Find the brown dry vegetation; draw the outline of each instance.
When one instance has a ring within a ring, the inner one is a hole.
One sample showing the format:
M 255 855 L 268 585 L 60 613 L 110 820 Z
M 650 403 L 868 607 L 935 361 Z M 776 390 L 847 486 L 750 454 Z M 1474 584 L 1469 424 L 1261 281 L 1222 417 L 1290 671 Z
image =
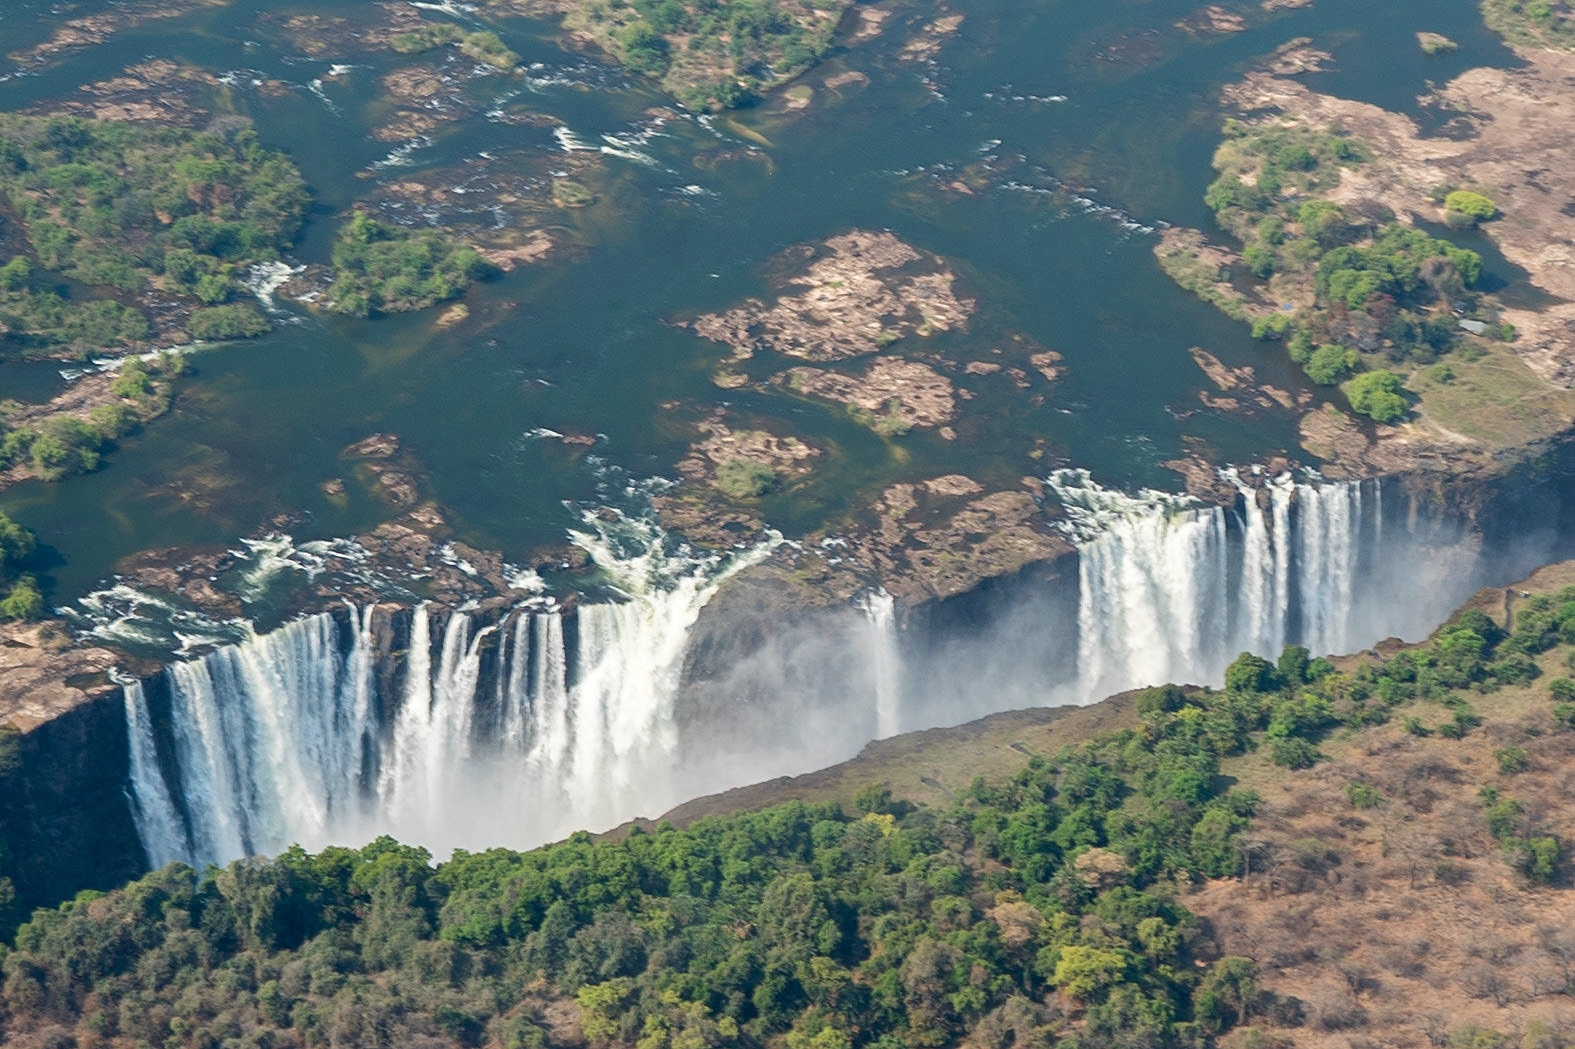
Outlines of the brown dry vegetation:
M 1180 898 L 1216 941 L 1220 955 L 1248 956 L 1259 965 L 1260 1007 L 1223 1045 L 1308 1049 L 1504 1045 L 1547 1049 L 1567 1045 L 1575 1027 L 1575 898 L 1568 855 L 1553 885 L 1533 886 L 1515 873 L 1489 828 L 1479 790 L 1489 786 L 1523 803 L 1522 828 L 1556 835 L 1567 850 L 1575 828 L 1575 731 L 1555 724 L 1547 682 L 1570 674 L 1575 646 L 1560 645 L 1536 658 L 1543 674 L 1529 683 L 1470 697 L 1484 723 L 1461 739 L 1408 734 L 1402 720 L 1411 715 L 1430 728 L 1450 718 L 1445 707 L 1420 701 L 1400 708 L 1390 723 L 1327 740 L 1319 746 L 1327 760 L 1295 773 L 1271 764 L 1266 748 L 1226 762 L 1221 771 L 1264 798 L 1244 839 L 1244 877 L 1205 882 Z M 1084 708 L 1012 712 L 953 729 L 937 729 L 872 743 L 854 760 L 808 776 L 778 780 L 687 803 L 664 818 L 678 822 L 800 798 L 806 801 L 845 800 L 869 783 L 885 783 L 897 799 L 942 807 L 951 804 L 975 775 L 998 780 L 1025 759 L 1138 721 L 1130 695 Z M 1504 625 L 1527 594 L 1549 593 L 1575 583 L 1575 561 L 1547 567 L 1523 583 L 1483 591 L 1469 603 Z M 1374 789 L 1383 800 L 1373 808 L 1356 808 L 1347 789 L 1353 783 Z M 1519 772 L 1502 772 L 1496 751 L 1523 749 L 1527 765 Z M 1505 1042 L 1466 1041 L 1472 1028 L 1507 1035 Z M 1384 660 L 1412 647 L 1392 642 L 1378 647 Z M 1336 661 L 1348 673 L 1374 657 L 1366 655 Z
M 1565 887 L 1527 887 L 1506 865 L 1486 824 L 1477 789 L 1490 784 L 1524 802 L 1529 821 L 1570 834 L 1570 798 L 1575 782 L 1575 733 L 1553 731 L 1544 691 L 1535 683 L 1479 702 L 1488 724 L 1463 740 L 1413 737 L 1396 725 L 1377 728 L 1331 750 L 1334 760 L 1293 775 L 1261 766 L 1242 779 L 1261 781 L 1265 799 L 1249 835 L 1247 879 L 1213 882 L 1186 899 L 1187 906 L 1210 923 L 1224 952 L 1252 957 L 1262 966 L 1265 988 L 1305 1003 L 1306 1025 L 1282 1032 L 1297 1048 L 1357 1045 L 1345 1031 L 1383 1032 L 1381 1045 L 1428 1046 L 1442 1033 L 1470 1025 L 1514 1032 L 1539 1019 L 1567 1031 L 1575 1024 L 1575 1003 L 1567 993 L 1575 973 L 1575 896 Z M 1531 766 L 1513 777 L 1499 772 L 1492 751 L 1513 745 L 1524 748 Z M 1385 799 L 1376 809 L 1356 810 L 1346 792 L 1351 782 L 1374 787 Z

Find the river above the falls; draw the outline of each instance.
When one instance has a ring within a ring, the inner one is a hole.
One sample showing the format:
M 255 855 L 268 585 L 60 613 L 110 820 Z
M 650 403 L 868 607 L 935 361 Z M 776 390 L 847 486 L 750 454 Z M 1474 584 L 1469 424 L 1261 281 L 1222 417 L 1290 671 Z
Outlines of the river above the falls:
M 1334 56 L 1329 70 L 1306 78 L 1314 87 L 1411 111 L 1430 80 L 1514 58 L 1481 27 L 1473 4 L 1373 6 L 1337 0 L 1298 10 L 1243 9 L 1244 31 L 1212 34 L 1179 25 L 1197 13 L 1190 0 L 1102 5 L 988 3 L 970 4 L 959 29 L 916 58 L 910 45 L 940 10 L 898 4 L 880 37 L 839 47 L 802 81 L 814 89 L 804 109 L 787 108 L 781 95 L 730 115 L 699 118 L 615 69 L 560 49 L 554 26 L 515 18 L 488 21 L 523 58 L 522 75 L 454 75 L 439 128 L 407 141 L 390 141 L 386 76 L 409 62 L 387 51 L 354 58 L 307 53 L 282 25 L 295 6 L 244 2 L 133 26 L 101 43 L 0 82 L 0 107 L 42 105 L 125 66 L 161 58 L 216 74 L 217 84 L 186 88 L 207 107 L 253 120 L 265 144 L 291 153 L 318 200 L 292 261 L 323 262 L 345 208 L 362 199 L 394 216 L 420 204 L 400 183 L 446 188 L 441 207 L 474 221 L 513 177 L 546 177 L 571 158 L 597 202 L 559 216 L 560 254 L 470 289 L 467 320 L 439 327 L 436 311 L 358 321 L 283 305 L 273 335 L 199 352 L 172 414 L 122 442 L 102 471 L 58 484 L 25 483 L 0 494 L 0 507 L 37 532 L 53 560 L 47 579 L 61 602 L 92 588 L 125 555 L 152 548 L 231 543 L 281 513 L 297 514 L 300 537 L 354 534 L 390 514 L 344 462 L 342 449 L 373 432 L 394 433 L 426 473 L 423 484 L 470 543 L 510 553 L 561 541 L 580 504 L 597 502 L 609 466 L 636 477 L 669 475 L 701 420 L 719 404 L 778 433 L 800 435 L 826 452 L 807 483 L 761 501 L 764 519 L 790 535 L 839 525 L 891 482 L 958 472 L 998 485 L 1067 465 L 1090 469 L 1107 486 L 1176 488 L 1165 461 L 1198 446 L 1220 461 L 1248 462 L 1296 449 L 1292 412 L 1222 413 L 1197 410 L 1206 379 L 1186 352 L 1196 345 L 1291 392 L 1306 387 L 1278 347 L 1253 344 L 1245 330 L 1169 282 L 1151 254 L 1164 223 L 1207 224 L 1201 197 L 1221 122 L 1215 92 L 1289 39 L 1307 35 Z M 1062 354 L 1065 372 L 1042 399 L 982 385 L 950 441 L 928 430 L 886 440 L 831 406 L 775 390 L 720 390 L 711 379 L 724 350 L 671 322 L 769 293 L 773 261 L 785 249 L 854 228 L 885 230 L 948 261 L 979 309 L 965 330 L 935 333 L 910 352 L 964 357 L 1020 335 Z M 23 43 L 46 37 L 64 16 L 26 2 L 0 12 L 0 34 Z M 38 365 L 0 374 L 19 396 L 43 396 L 57 381 Z M 1455 56 L 1423 56 L 1412 35 L 1424 27 L 1462 42 Z M 301 13 L 356 17 L 366 6 L 346 1 L 298 6 Z

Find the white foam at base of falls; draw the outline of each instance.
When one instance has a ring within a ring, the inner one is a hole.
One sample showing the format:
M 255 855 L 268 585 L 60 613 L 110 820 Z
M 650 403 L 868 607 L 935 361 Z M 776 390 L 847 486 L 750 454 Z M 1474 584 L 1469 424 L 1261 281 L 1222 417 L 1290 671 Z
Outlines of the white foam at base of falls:
M 166 669 L 163 676 L 170 717 L 162 764 L 142 686 L 127 692 L 128 732 L 132 744 L 134 815 L 151 863 L 181 859 L 196 866 L 280 851 L 294 842 L 313 848 L 388 832 L 443 853 L 455 847 L 530 846 L 580 829 L 660 811 L 682 800 L 675 762 L 678 685 L 686 639 L 701 609 L 727 577 L 766 556 L 772 543 L 724 557 L 670 550 L 668 538 L 649 522 L 616 517 L 574 537 L 593 555 L 620 600 L 582 604 L 575 615 L 578 641 L 570 646 L 563 610 L 533 599 L 490 624 L 456 610 L 440 621 L 427 603 L 413 609 L 399 695 L 379 698 L 370 607 L 350 610 L 348 629 L 331 613 L 320 613 Z M 494 689 L 482 688 L 482 662 L 488 647 L 497 646 Z M 477 728 L 484 711 L 497 723 Z

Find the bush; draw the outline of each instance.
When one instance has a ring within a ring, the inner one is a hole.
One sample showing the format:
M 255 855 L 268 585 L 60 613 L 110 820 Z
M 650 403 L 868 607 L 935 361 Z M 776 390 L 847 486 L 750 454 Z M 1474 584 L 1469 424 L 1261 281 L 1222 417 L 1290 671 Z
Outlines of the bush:
M 396 52 L 402 54 L 416 54 L 458 41 L 463 34 L 459 27 L 446 23 L 425 23 L 412 31 L 395 35 L 390 41 L 391 48 Z
M 0 513 L 0 577 L 27 563 L 36 549 L 36 539 L 33 533 L 15 522 L 4 513 Z
M 1493 755 L 1500 772 L 1506 775 L 1513 775 L 1525 771 L 1529 764 L 1529 758 L 1527 752 L 1519 746 L 1510 746 L 1494 750 Z
M 1318 346 L 1312 353 L 1304 365 L 1304 371 L 1312 381 L 1320 385 L 1333 386 L 1347 378 L 1358 365 L 1358 357 L 1355 352 L 1339 345 L 1330 344 Z
M 48 420 L 42 425 L 31 443 L 30 450 L 33 471 L 44 480 L 57 480 L 74 473 L 89 472 L 97 468 L 104 439 L 103 434 L 90 424 L 74 417 L 58 416 Z
M 0 619 L 21 620 L 37 619 L 43 614 L 44 608 L 43 598 L 31 576 L 23 576 L 13 584 L 4 599 L 0 599 Z
M 520 60 L 519 56 L 504 45 L 500 38 L 493 32 L 481 31 L 468 34 L 460 42 L 460 52 L 478 61 L 506 71 L 518 65 Z
M 1492 219 L 1497 213 L 1496 205 L 1491 199 L 1479 193 L 1467 190 L 1457 190 L 1448 194 L 1445 199 L 1445 207 L 1447 212 L 1465 216 L 1474 221 Z
M 254 130 L 216 133 L 115 122 L 0 114 L 0 205 L 17 218 L 41 266 L 90 286 L 110 286 L 135 293 L 150 288 L 217 305 L 236 292 L 235 270 L 251 263 L 275 258 L 294 238 L 308 206 L 308 194 L 299 173 L 284 155 L 263 149 Z M 133 345 L 149 337 L 148 318 L 112 298 L 57 293 L 51 280 L 33 289 L 30 267 L 8 263 L 0 274 L 0 313 L 24 347 L 52 352 L 64 347 L 89 355 L 116 344 Z
M 328 307 L 338 312 L 365 317 L 374 312 L 415 311 L 459 295 L 473 282 L 492 272 L 492 267 L 472 248 L 438 231 L 414 231 L 381 222 L 362 212 L 356 212 L 341 230 L 332 253 L 334 285 Z
M 1266 279 L 1274 273 L 1276 266 L 1276 261 L 1274 253 L 1265 247 L 1254 245 L 1245 249 L 1243 256 L 1245 262 L 1250 272 L 1255 276 L 1261 279 Z
M 1290 317 L 1283 313 L 1272 313 L 1259 318 L 1253 323 L 1251 333 L 1254 338 L 1264 340 L 1277 340 L 1284 337 L 1289 332 L 1291 325 Z
M 1562 849 L 1558 840 L 1550 835 L 1527 838 L 1510 837 L 1503 840 L 1506 859 L 1509 865 L 1534 884 L 1549 884 L 1556 878 L 1562 858 Z
M 635 72 L 658 78 L 667 71 L 670 63 L 670 48 L 667 40 L 643 23 L 637 23 L 624 31 L 619 40 L 625 51 L 625 64 Z
M 1309 768 L 1323 757 L 1315 746 L 1306 740 L 1299 737 L 1287 737 L 1272 741 L 1270 755 L 1272 763 L 1291 769 L 1300 769 Z
M 1403 417 L 1408 409 L 1408 404 L 1399 392 L 1402 388 L 1400 377 L 1385 369 L 1378 369 L 1358 376 L 1349 383 L 1347 394 L 1353 409 L 1381 423 L 1392 423 Z
M 123 361 L 116 379 L 112 382 L 111 391 L 115 396 L 128 399 L 140 399 L 152 392 L 152 385 L 144 364 L 140 359 L 133 357 Z
M 1245 652 L 1239 655 L 1226 670 L 1225 679 L 1227 690 L 1233 692 L 1251 694 L 1277 691 L 1281 685 L 1276 665 L 1261 657 Z
M 255 337 L 270 330 L 270 325 L 257 309 L 247 304 L 231 304 L 197 309 L 193 312 L 186 328 L 193 338 L 203 341 L 214 341 Z
M 1346 792 L 1352 806 L 1357 809 L 1370 809 L 1378 807 L 1384 800 L 1381 794 L 1371 786 L 1357 782 L 1347 783 Z

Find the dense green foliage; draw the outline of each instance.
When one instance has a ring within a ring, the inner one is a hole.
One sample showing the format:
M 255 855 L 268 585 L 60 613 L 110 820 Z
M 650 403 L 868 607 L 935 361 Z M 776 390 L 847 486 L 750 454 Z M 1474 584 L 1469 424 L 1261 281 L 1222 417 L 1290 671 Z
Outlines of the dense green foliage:
M 142 423 L 166 412 L 173 396 L 173 379 L 185 371 L 185 361 L 175 354 L 165 354 L 152 364 L 135 357 L 124 360 L 110 389 L 116 399 L 92 410 L 85 419 L 75 415 L 55 415 L 35 424 L 13 426 L 5 420 L 7 406 L 0 403 L 0 468 L 23 466 L 34 476 L 50 482 L 98 468 L 105 449 L 116 439 L 135 431 Z
M 0 268 L 0 327 L 26 346 L 38 349 L 69 347 L 84 356 L 103 348 L 134 345 L 149 338 L 151 327 L 143 314 L 113 299 L 70 299 L 53 286 L 35 281 L 35 268 L 26 256 L 16 256 Z
M 1481 7 L 1486 25 L 1511 43 L 1524 46 L 1575 49 L 1575 11 L 1566 0 L 1481 0 Z
M 507 48 L 496 34 L 488 31 L 479 31 L 464 35 L 459 41 L 460 50 L 468 57 L 502 70 L 509 70 L 519 64 L 519 55 Z
M 571 23 L 585 30 L 633 71 L 662 81 L 665 88 L 692 109 L 732 108 L 752 100 L 759 91 L 791 79 L 815 63 L 828 50 L 844 3 L 839 0 L 611 0 L 586 6 L 571 16 Z
M 488 31 L 466 32 L 454 24 L 423 22 L 413 30 L 395 35 L 390 41 L 390 48 L 399 54 L 417 54 L 448 45 L 457 45 L 462 53 L 475 60 L 505 71 L 513 69 L 519 62 L 519 56 L 508 48 L 495 33 Z
M 32 533 L 0 512 L 0 620 L 33 619 L 42 614 L 43 602 L 34 577 L 27 572 L 36 548 L 36 540 Z M 0 929 L 4 925 L 5 886 L 0 884 Z M 4 772 L 6 765 L 4 754 L 0 752 L 0 775 Z M 0 872 L 3 872 L 3 842 L 0 842 Z
M 1400 378 L 1389 370 L 1379 369 L 1358 376 L 1352 380 L 1347 392 L 1352 408 L 1356 411 L 1382 423 L 1394 422 L 1403 417 L 1409 407 L 1401 392 L 1402 386 Z
M 269 323 L 255 307 L 244 303 L 235 303 L 201 308 L 194 311 L 188 323 L 188 331 L 194 339 L 212 341 L 252 337 L 269 330 Z
M 332 253 L 334 287 L 329 305 L 337 311 L 361 317 L 372 313 L 416 310 L 459 295 L 471 283 L 488 274 L 492 268 L 473 249 L 437 231 L 415 231 L 383 223 L 358 210 L 342 228 Z
M 290 243 L 303 220 L 308 199 L 300 174 L 284 155 L 264 149 L 250 129 L 224 135 L 116 122 L 0 114 L 0 203 L 19 218 L 37 265 L 87 286 L 114 290 L 124 296 L 155 288 L 214 305 L 241 291 L 235 275 L 251 263 L 275 258 Z M 130 345 L 148 337 L 147 318 L 118 300 L 62 292 L 39 279 L 26 258 L 0 267 L 0 320 L 24 349 L 40 352 L 69 347 L 87 355 L 112 345 Z
M 1517 609 L 1513 631 L 1507 634 L 1480 610 L 1465 610 L 1426 643 L 1400 652 L 1385 661 L 1364 663 L 1353 673 L 1337 672 L 1324 660 L 1305 661 L 1305 650 L 1289 647 L 1278 665 L 1245 653 L 1227 671 L 1227 692 L 1263 697 L 1262 718 L 1248 726 L 1264 728 L 1266 740 L 1297 739 L 1313 744 L 1339 726 L 1351 729 L 1387 722 L 1398 715 L 1413 734 L 1459 738 L 1481 723 L 1466 694 L 1492 692 L 1504 686 L 1532 681 L 1541 673 L 1532 657 L 1563 643 L 1575 643 L 1575 586 L 1551 595 L 1532 596 Z M 1558 677 L 1547 686 L 1556 713 L 1561 697 L 1575 694 L 1575 684 Z M 1417 702 L 1440 707 L 1445 719 L 1432 728 L 1423 724 Z M 1300 750 L 1298 756 L 1319 760 L 1317 752 Z
M 416 54 L 437 48 L 448 44 L 457 43 L 464 35 L 460 28 L 450 23 L 431 23 L 423 22 L 419 27 L 411 31 L 398 34 L 392 37 L 390 45 L 395 52 L 402 54 Z
M 1172 882 L 1237 870 L 1236 838 L 1256 799 L 1223 790 L 1219 758 L 1244 747 L 1261 701 L 1243 693 L 1188 695 L 1172 687 L 1145 697 L 1142 724 L 1031 762 L 1002 784 L 977 783 L 947 812 L 891 806 L 888 790 L 862 791 L 863 815 L 801 802 L 598 843 L 583 835 L 525 855 L 496 849 L 429 867 L 427 853 L 383 839 L 359 851 L 339 849 L 236 864 L 206 880 L 174 866 L 106 896 L 87 894 L 24 925 L 5 963 L 4 999 L 13 1031 L 54 1022 L 157 1045 L 284 1045 L 543 1044 L 553 1011 L 573 999 L 592 1044 L 636 1046 L 941 1046 L 980 1028 L 1023 1045 L 1108 1046 L 1205 1044 L 1256 1000 L 1252 966 L 1239 958 L 1214 961 L 1192 918 L 1173 900 Z
M 1214 163 L 1220 174 L 1205 195 L 1221 226 L 1242 240 L 1246 269 L 1275 299 L 1298 298 L 1303 290 L 1312 292 L 1313 305 L 1261 317 L 1252 325 L 1255 338 L 1286 341 L 1289 354 L 1317 384 L 1337 385 L 1362 368 L 1366 357 L 1381 357 L 1390 363 L 1427 364 L 1454 346 L 1459 329 L 1451 308 L 1481 279 L 1483 262 L 1478 254 L 1393 220 L 1388 213 L 1360 214 L 1317 195 L 1338 183 L 1340 166 L 1364 162 L 1365 149 L 1338 134 L 1276 124 L 1248 125 L 1230 120 Z M 1396 390 L 1385 389 L 1370 409 L 1357 409 L 1385 423 L 1399 420 L 1408 408 Z M 1493 202 L 1475 192 L 1458 190 L 1447 198 L 1474 218 L 1493 214 Z
M 1490 198 L 1480 193 L 1468 190 L 1456 190 L 1447 194 L 1445 201 L 1446 211 L 1464 216 L 1474 221 L 1492 219 L 1497 213 L 1497 207 Z
M 1258 749 L 1290 769 L 1318 763 L 1327 737 L 1403 717 L 1408 731 L 1460 738 L 1481 723 L 1466 696 L 1536 678 L 1534 656 L 1575 639 L 1575 587 L 1520 603 L 1508 634 L 1480 611 L 1465 611 L 1426 644 L 1343 671 L 1293 645 L 1274 661 L 1244 652 L 1227 670 L 1224 691 L 1151 688 L 1137 696 L 1135 724 L 1031 760 L 1000 783 L 977 780 L 945 810 L 895 803 L 878 783 L 857 792 L 852 811 L 800 802 L 597 842 L 584 834 L 533 852 L 460 853 L 434 869 L 426 852 L 382 838 L 363 849 L 298 850 L 199 874 L 174 864 L 110 894 L 88 893 L 21 926 L 9 955 L 1 947 L 0 1038 L 46 1031 L 163 1046 L 545 1046 L 584 1037 L 593 1045 L 664 1049 L 770 1045 L 790 1049 L 933 1046 L 1202 1047 L 1251 1016 L 1299 1018 L 1300 1003 L 1262 991 L 1249 958 L 1220 957 L 1175 893 L 1186 882 L 1241 873 L 1251 851 L 1242 840 L 1258 800 L 1222 774 L 1221 759 Z M 1532 884 L 1563 876 L 1566 844 L 1502 789 L 1483 789 L 1480 814 L 1510 865 Z M 1379 810 L 1388 802 L 1374 787 L 1351 781 L 1345 791 L 1353 809 Z M 1525 750 L 1509 745 L 1493 752 L 1502 775 L 1525 768 Z M 1575 685 L 1560 677 L 1546 687 L 1551 700 L 1568 707 Z

